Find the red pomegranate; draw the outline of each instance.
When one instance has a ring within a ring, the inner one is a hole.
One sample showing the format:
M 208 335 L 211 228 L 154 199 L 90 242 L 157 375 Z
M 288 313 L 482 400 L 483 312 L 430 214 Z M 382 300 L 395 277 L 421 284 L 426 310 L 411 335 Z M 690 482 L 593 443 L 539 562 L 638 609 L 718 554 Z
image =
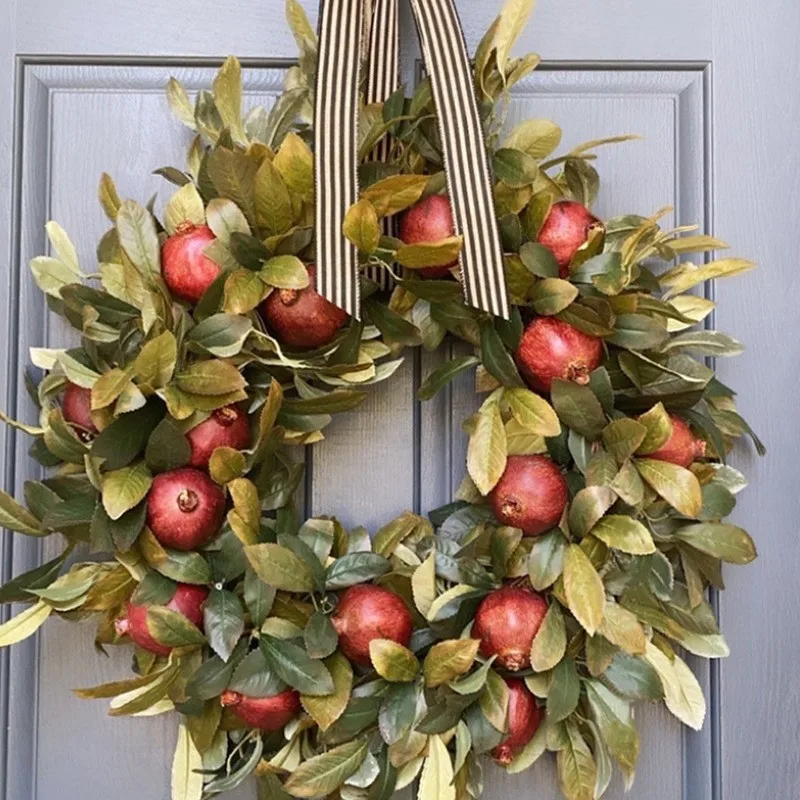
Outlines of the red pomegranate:
M 224 446 L 239 450 L 243 449 L 249 446 L 251 439 L 247 414 L 234 404 L 216 410 L 206 419 L 187 433 L 187 438 L 191 446 L 191 453 L 190 466 L 200 469 L 205 469 L 213 452 L 216 448 Z
M 157 642 L 151 635 L 147 626 L 147 617 L 148 607 L 130 602 L 127 605 L 126 615 L 115 622 L 116 632 L 121 636 L 127 635 L 133 642 L 142 648 L 157 655 L 166 656 L 171 652 L 171 648 Z M 186 584 L 178 584 L 175 594 L 166 607 L 181 614 L 193 624 L 202 629 L 203 625 L 203 606 L 209 594 L 209 590 L 205 587 Z
M 348 317 L 347 313 L 324 298 L 316 291 L 316 268 L 310 264 L 307 269 L 311 285 L 302 290 L 283 289 L 274 289 L 261 306 L 261 312 L 267 324 L 281 344 L 295 348 L 313 348 L 322 347 L 329 343 L 344 324 Z
M 505 585 L 486 596 L 478 607 L 471 635 L 480 640 L 480 651 L 486 658 L 497 655 L 496 664 L 510 671 L 518 671 L 529 667 L 531 646 L 548 610 L 547 602 L 539 595 L 530 590 L 510 585 Z
M 62 401 L 62 411 L 65 421 L 76 427 L 76 432 L 79 438 L 85 442 L 91 440 L 98 431 L 91 417 L 91 390 L 77 385 L 71 382 L 67 382 Z
M 655 452 L 647 454 L 646 458 L 661 460 L 687 468 L 697 459 L 705 457 L 706 453 L 706 442 L 695 437 L 688 425 L 682 418 L 670 414 L 672 425 L 672 434 L 666 443 Z
M 506 469 L 490 496 L 492 508 L 497 519 L 504 524 L 521 529 L 526 536 L 537 536 L 556 526 L 560 520 L 568 500 L 568 488 L 566 480 L 557 465 L 548 457 L 540 455 L 508 457 Z
M 339 645 L 342 652 L 350 661 L 367 667 L 371 665 L 369 646 L 373 639 L 389 639 L 404 646 L 408 646 L 413 628 L 412 617 L 405 603 L 399 596 L 385 588 L 367 584 L 361 584 L 349 588 L 344 591 L 332 616 L 332 623 L 339 636 Z
M 207 544 L 218 533 L 225 511 L 225 497 L 223 491 L 204 473 L 192 468 L 181 468 L 160 474 L 154 480 L 147 497 L 147 523 L 156 538 L 165 547 L 183 551 L 194 550 Z
M 300 708 L 300 697 L 298 692 L 292 689 L 288 689 L 272 697 L 262 698 L 249 696 L 233 691 L 224 691 L 221 696 L 221 703 L 223 707 L 230 708 L 232 712 L 250 727 L 267 732 L 274 732 L 282 730 L 286 724 L 294 718 Z
M 572 201 L 560 201 L 553 204 L 544 222 L 537 238 L 537 242 L 551 250 L 558 264 L 560 277 L 565 278 L 569 276 L 570 264 L 576 252 L 587 240 L 592 230 L 596 228 L 603 228 L 603 224 L 582 204 Z
M 216 238 L 210 228 L 204 225 L 196 226 L 190 222 L 184 222 L 178 228 L 175 234 L 168 238 L 162 246 L 161 255 L 161 267 L 164 281 L 172 294 L 192 304 L 197 303 L 218 276 L 221 270 L 219 266 L 204 254 L 204 250 Z
M 554 317 L 537 317 L 526 328 L 516 354 L 516 359 L 525 380 L 535 390 L 550 393 L 553 379 L 569 380 L 584 385 L 589 382 L 590 373 L 600 365 L 603 353 L 602 340 L 586 334 L 574 327 Z
M 491 754 L 502 765 L 509 765 L 514 758 L 531 740 L 536 733 L 542 721 L 543 713 L 536 703 L 535 698 L 521 679 L 511 679 L 506 681 L 509 689 L 508 722 L 508 734 L 501 744 L 494 748 Z
M 439 195 L 433 195 L 418 203 L 406 212 L 403 216 L 400 223 L 400 238 L 407 245 L 426 243 L 434 243 L 453 236 L 455 232 L 451 204 L 447 197 Z M 440 278 L 448 275 L 453 267 L 459 262 L 455 261 L 447 265 L 428 267 L 418 270 L 419 275 L 430 278 Z

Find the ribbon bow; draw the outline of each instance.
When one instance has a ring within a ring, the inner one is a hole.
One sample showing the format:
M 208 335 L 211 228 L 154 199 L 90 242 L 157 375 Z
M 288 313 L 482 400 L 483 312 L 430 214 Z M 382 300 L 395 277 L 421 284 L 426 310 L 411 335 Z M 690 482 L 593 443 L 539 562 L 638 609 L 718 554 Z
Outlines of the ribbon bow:
M 368 67 L 366 97 L 368 103 L 384 102 L 397 87 L 399 39 L 398 0 L 321 0 L 315 111 L 316 220 L 318 291 L 327 299 L 358 319 L 361 310 L 357 250 L 342 234 L 342 222 L 349 208 L 359 200 L 357 141 L 362 42 L 368 30 Z M 507 319 L 509 315 L 502 245 L 495 213 L 486 148 L 472 80 L 469 57 L 454 0 L 411 0 L 426 68 L 430 76 L 437 111 L 456 233 L 464 238 L 460 260 L 466 301 L 470 306 Z

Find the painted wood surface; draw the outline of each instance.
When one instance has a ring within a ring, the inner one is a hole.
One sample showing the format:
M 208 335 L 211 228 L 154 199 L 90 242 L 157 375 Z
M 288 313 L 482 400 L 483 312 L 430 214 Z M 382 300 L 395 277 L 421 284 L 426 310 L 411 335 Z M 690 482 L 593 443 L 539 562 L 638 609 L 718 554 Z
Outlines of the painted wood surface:
M 710 719 L 701 734 L 687 734 L 661 710 L 639 709 L 644 751 L 631 797 L 652 800 L 748 800 L 753 797 L 794 798 L 800 778 L 800 758 L 795 747 L 800 690 L 794 585 L 800 562 L 796 538 L 800 507 L 794 451 L 800 430 L 795 388 L 800 358 L 794 228 L 800 212 L 798 136 L 800 59 L 791 39 L 800 29 L 800 6 L 793 0 L 766 0 L 757 6 L 741 0 L 540 0 L 537 14 L 518 49 L 539 49 L 547 64 L 516 92 L 510 117 L 551 116 L 565 128 L 565 146 L 600 135 L 637 132 L 646 140 L 602 151 L 598 166 L 605 185 L 597 207 L 603 216 L 675 204 L 677 222 L 701 222 L 763 265 L 761 272 L 717 287 L 718 326 L 748 343 L 745 356 L 719 364 L 721 379 L 738 389 L 741 408 L 772 449 L 766 462 L 742 448 L 734 460 L 753 477 L 751 489 L 742 496 L 734 519 L 754 532 L 762 558 L 747 570 L 729 571 L 720 611 L 733 656 L 717 667 L 696 666 L 711 699 Z M 268 100 L 281 80 L 277 61 L 294 55 L 280 0 L 195 0 L 191 7 L 148 0 L 6 0 L 0 4 L 0 246 L 6 334 L 0 353 L 0 406 L 29 420 L 31 414 L 18 376 L 30 345 L 63 343 L 65 333 L 50 320 L 24 265 L 44 248 L 43 223 L 54 216 L 70 231 L 87 263 L 105 223 L 93 196 L 101 170 L 113 173 L 122 192 L 141 200 L 169 188 L 149 172 L 158 165 L 180 162 L 186 138 L 163 102 L 162 85 L 172 71 L 195 88 L 210 83 L 211 63 L 231 51 L 254 60 L 247 74 L 248 99 Z M 0 654 L 0 796 L 7 800 L 168 799 L 168 775 L 175 735 L 173 719 L 110 720 L 101 702 L 78 701 L 68 690 L 126 674 L 129 655 L 122 649 L 107 660 L 91 652 L 91 628 L 54 621 L 36 641 Z M 378 388 L 360 413 L 339 419 L 314 454 L 310 509 L 375 528 L 407 507 L 423 511 L 449 499 L 463 473 L 466 441 L 459 424 L 474 408 L 474 392 L 466 380 L 422 407 L 412 402 L 416 385 L 447 353 L 412 357 L 390 383 Z M 519 779 L 488 769 L 486 798 L 497 800 L 555 797 L 554 769 L 547 761 Z M 2 579 L 30 567 L 54 546 L 4 536 L 0 556 Z M 17 488 L 34 473 L 23 440 L 1 430 L 4 488 Z M 501 4 L 500 0 L 460 0 L 468 43 L 473 48 Z M 402 73 L 412 81 L 419 51 L 406 12 Z M 254 800 L 250 787 L 232 795 L 235 800 Z M 623 797 L 617 785 L 608 796 Z

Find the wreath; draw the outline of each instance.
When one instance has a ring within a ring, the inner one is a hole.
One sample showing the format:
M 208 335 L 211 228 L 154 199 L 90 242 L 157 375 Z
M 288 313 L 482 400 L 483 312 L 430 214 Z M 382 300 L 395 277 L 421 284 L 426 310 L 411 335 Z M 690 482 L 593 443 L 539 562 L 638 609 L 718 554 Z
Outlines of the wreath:
M 111 716 L 181 713 L 172 780 L 173 800 L 198 800 L 226 792 L 255 774 L 261 798 L 316 797 L 380 800 L 418 779 L 423 800 L 481 797 L 481 754 L 490 753 L 510 774 L 524 771 L 547 751 L 555 752 L 562 791 L 569 800 L 589 800 L 605 793 L 615 762 L 630 787 L 639 750 L 632 703 L 661 701 L 683 724 L 700 729 L 706 709 L 701 688 L 677 649 L 711 659 L 729 654 L 705 590 L 723 588 L 721 563 L 747 564 L 757 553 L 746 531 L 724 522 L 746 480 L 725 458 L 745 433 L 764 449 L 735 408 L 734 395 L 703 358 L 736 355 L 743 348 L 731 336 L 703 327 L 715 303 L 692 289 L 754 266 L 736 257 L 691 264 L 680 257 L 727 247 L 690 227 L 663 230 L 658 221 L 669 211 L 599 220 L 589 209 L 598 191 L 596 148 L 628 137 L 590 142 L 556 157 L 561 130 L 548 120 L 529 120 L 503 134 L 507 92 L 538 60 L 508 58 L 508 17 L 499 17 L 479 48 L 473 72 L 495 174 L 494 194 L 511 306 L 508 320 L 477 310 L 463 300 L 459 259 L 463 238 L 455 235 L 430 79 L 360 111 L 361 197 L 348 213 L 342 231 L 361 253 L 362 320 L 351 317 L 316 291 L 311 93 L 317 42 L 299 5 L 289 0 L 289 16 L 303 55 L 273 107 L 242 114 L 241 65 L 230 57 L 194 104 L 174 78 L 166 89 L 173 112 L 194 131 L 186 167 L 157 170 L 177 187 L 162 212 L 119 197 L 111 177 L 103 175 L 98 196 L 112 225 L 97 247 L 98 268 L 85 273 L 67 234 L 55 221 L 46 224 L 53 255 L 34 258 L 30 269 L 50 308 L 78 332 L 77 347 L 30 351 L 39 376 L 28 376 L 38 424 L 5 421 L 34 437 L 30 455 L 51 472 L 25 484 L 25 507 L 2 493 L 0 520 L 6 528 L 32 537 L 63 536 L 63 554 L 3 586 L 0 601 L 31 604 L 0 627 L 0 646 L 28 638 L 53 614 L 72 621 L 96 620 L 96 649 L 133 644 L 133 678 L 75 691 L 80 697 L 109 699 Z M 466 475 L 453 502 L 424 516 L 407 512 L 373 534 L 324 516 L 300 520 L 295 494 L 304 474 L 296 452 L 321 441 L 334 415 L 356 409 L 372 385 L 391 378 L 408 347 L 439 348 L 445 338 L 462 343 L 460 353 L 424 378 L 418 396 L 425 401 L 461 374 L 473 373 L 482 404 L 463 424 L 469 439 Z M 390 136 L 390 153 L 382 162 L 368 159 L 375 145 Z M 397 238 L 385 222 L 400 219 Z

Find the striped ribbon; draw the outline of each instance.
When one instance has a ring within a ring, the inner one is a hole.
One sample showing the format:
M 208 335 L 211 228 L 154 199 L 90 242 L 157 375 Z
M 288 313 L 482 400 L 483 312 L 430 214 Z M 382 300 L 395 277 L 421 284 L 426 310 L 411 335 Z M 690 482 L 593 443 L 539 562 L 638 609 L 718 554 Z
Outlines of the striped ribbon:
M 398 40 L 398 0 L 320 0 L 320 34 L 315 115 L 316 220 L 318 292 L 356 318 L 360 315 L 358 251 L 342 234 L 342 223 L 347 211 L 359 198 L 357 153 L 361 56 L 362 44 L 368 42 L 367 102 L 382 102 L 397 86 Z M 502 246 L 494 210 L 490 172 L 466 45 L 454 0 L 410 0 L 437 109 L 456 233 L 465 238 L 460 260 L 466 301 L 470 306 L 507 319 L 509 315 Z

